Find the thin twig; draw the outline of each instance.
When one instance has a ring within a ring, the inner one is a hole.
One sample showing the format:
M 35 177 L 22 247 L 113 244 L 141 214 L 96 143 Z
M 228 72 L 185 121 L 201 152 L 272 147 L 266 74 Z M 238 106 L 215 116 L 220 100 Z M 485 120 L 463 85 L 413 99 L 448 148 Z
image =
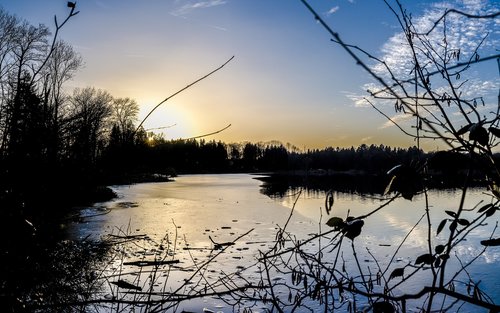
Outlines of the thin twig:
M 134 133 L 134 134 L 138 132 L 138 131 L 149 116 L 159 107 L 164 103 L 173 97 L 194 85 L 199 82 L 210 76 L 221 69 L 232 60 L 234 59 L 234 56 L 230 57 L 227 61 L 217 68 L 205 75 L 192 82 L 183 88 L 174 93 L 166 98 L 155 106 L 146 116 L 140 123 L 137 127 Z

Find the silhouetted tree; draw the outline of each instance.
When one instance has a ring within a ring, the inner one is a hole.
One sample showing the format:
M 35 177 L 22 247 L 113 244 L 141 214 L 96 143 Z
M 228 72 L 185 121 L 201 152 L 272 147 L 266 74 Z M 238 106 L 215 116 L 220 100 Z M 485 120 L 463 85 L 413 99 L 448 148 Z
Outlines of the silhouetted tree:
M 272 145 L 265 148 L 259 163 L 261 164 L 261 168 L 272 171 L 277 170 L 283 170 L 288 168 L 288 153 L 285 147 L 281 145 Z
M 82 59 L 74 50 L 72 46 L 67 43 L 59 40 L 54 46 L 52 53 L 43 72 L 43 79 L 41 83 L 43 84 L 43 97 L 46 108 L 45 109 L 48 113 L 48 118 L 47 122 L 50 127 L 50 132 L 47 138 L 48 144 L 48 157 L 53 167 L 59 161 L 61 152 L 61 139 L 63 135 L 64 127 L 64 120 L 68 113 L 69 96 L 63 91 L 63 84 L 70 80 L 82 64 Z
M 243 149 L 243 158 L 242 156 L 243 165 L 245 169 L 250 170 L 255 169 L 256 165 L 257 165 L 256 161 L 261 155 L 261 150 L 259 146 L 255 144 L 250 143 L 246 143 Z
M 135 124 L 137 121 L 139 111 L 139 107 L 136 101 L 132 99 L 128 98 L 115 98 L 111 103 L 111 109 L 110 122 L 119 134 L 120 140 L 122 143 L 133 140 L 135 129 Z
M 82 89 L 75 89 L 70 101 L 70 113 L 68 117 L 69 131 L 66 139 L 70 150 L 70 159 L 77 161 L 82 168 L 87 168 L 96 164 L 97 158 L 105 147 L 106 141 L 106 136 L 110 130 L 109 125 L 109 119 L 111 115 L 111 105 L 113 98 L 108 92 L 91 87 L 87 87 Z

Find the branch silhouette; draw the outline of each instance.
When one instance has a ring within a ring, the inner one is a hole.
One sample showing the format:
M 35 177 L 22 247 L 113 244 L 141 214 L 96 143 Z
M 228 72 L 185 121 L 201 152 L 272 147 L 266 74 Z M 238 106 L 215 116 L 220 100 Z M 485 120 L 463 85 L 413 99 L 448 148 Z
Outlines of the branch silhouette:
M 164 103 L 178 94 L 191 87 L 197 83 L 201 81 L 210 76 L 221 69 L 232 60 L 234 59 L 234 56 L 230 57 L 227 61 L 217 68 L 213 70 L 207 74 L 189 84 L 171 95 L 166 98 L 154 107 L 146 116 L 137 127 L 134 133 L 135 134 L 141 128 L 143 124 L 152 113 L 159 107 Z
M 177 125 L 177 123 L 174 123 L 174 124 L 166 126 L 152 128 L 146 129 L 144 130 L 146 131 L 159 130 L 171 128 Z
M 448 14 L 455 13 L 455 14 L 464 16 L 470 19 L 485 19 L 490 18 L 492 19 L 497 17 L 500 16 L 500 12 L 499 11 L 489 14 L 482 15 L 470 14 L 459 10 L 453 9 L 447 9 L 443 15 L 437 20 L 435 21 L 433 25 L 427 32 L 421 34 L 429 35 L 437 26 Z
M 38 70 L 34 72 L 31 82 L 33 83 L 38 75 L 45 66 L 49 60 L 53 53 L 55 49 L 58 37 L 59 32 L 68 21 L 79 13 L 79 11 L 75 12 L 76 6 L 76 2 L 68 2 L 68 8 L 70 8 L 70 11 L 67 16 L 60 25 L 58 22 L 57 17 L 58 16 L 54 16 L 54 23 L 56 27 L 55 31 L 49 51 L 49 52 L 38 69 Z
M 228 124 L 227 126 L 219 130 L 209 133 L 192 137 L 184 139 L 180 139 L 183 140 L 189 140 L 201 138 L 213 135 L 221 132 L 231 127 L 231 124 Z

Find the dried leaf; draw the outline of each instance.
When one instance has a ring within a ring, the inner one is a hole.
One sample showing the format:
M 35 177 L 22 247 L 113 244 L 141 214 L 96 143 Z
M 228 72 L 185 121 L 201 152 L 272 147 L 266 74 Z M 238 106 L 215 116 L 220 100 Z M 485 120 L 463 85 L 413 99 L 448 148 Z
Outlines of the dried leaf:
M 325 223 L 329 226 L 335 228 L 340 228 L 344 226 L 345 224 L 342 218 L 338 217 L 332 217 Z
M 456 217 L 456 213 L 452 211 L 446 210 L 445 213 L 446 213 L 450 216 L 454 218 Z
M 445 247 L 444 245 L 438 245 L 435 247 L 435 251 L 437 254 L 441 254 L 443 251 L 444 253 Z
M 360 235 L 362 227 L 363 227 L 365 221 L 357 219 L 359 220 L 354 220 L 350 222 L 349 222 L 344 226 L 343 231 L 346 237 L 352 240 L 358 236 Z
M 485 213 L 486 217 L 490 217 L 491 216 L 496 212 L 497 208 L 493 206 L 494 207 L 489 208 Z
M 487 204 L 481 207 L 478 211 L 478 213 L 481 213 L 485 211 L 493 206 L 494 205 L 490 203 L 488 204 Z
M 445 220 L 442 220 L 438 226 L 437 230 L 437 234 L 435 235 L 437 235 L 441 232 L 445 225 L 447 221 L 447 219 L 443 219 Z
M 332 209 L 333 203 L 334 203 L 334 199 L 332 191 L 331 190 L 327 192 L 325 200 L 325 206 L 327 214 L 329 214 Z
M 489 139 L 489 135 L 485 128 L 484 128 L 479 124 L 475 124 L 471 127 L 469 135 L 469 140 L 474 141 L 475 141 L 481 145 L 485 147 L 488 143 Z
M 424 254 L 419 256 L 418 256 L 415 262 L 415 264 L 421 264 L 421 263 L 429 265 L 433 263 L 435 258 L 434 257 L 432 254 Z
M 404 274 L 404 268 L 397 268 L 395 269 L 394 269 L 390 275 L 389 280 L 390 280 L 397 277 L 402 277 Z

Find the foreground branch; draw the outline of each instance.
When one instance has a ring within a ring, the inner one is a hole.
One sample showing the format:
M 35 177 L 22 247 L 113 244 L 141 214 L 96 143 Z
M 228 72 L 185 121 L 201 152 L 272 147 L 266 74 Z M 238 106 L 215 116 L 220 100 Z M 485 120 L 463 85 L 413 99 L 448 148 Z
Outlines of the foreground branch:
M 217 68 L 205 75 L 189 84 L 166 98 L 154 107 L 146 116 L 137 127 L 134 133 L 135 134 L 141 128 L 143 124 L 150 115 L 159 107 L 164 103 L 173 97 L 194 85 L 199 82 L 210 76 L 221 69 L 232 60 L 234 59 L 234 56 L 230 57 L 227 61 Z
M 189 140 L 201 138 L 209 136 L 220 133 L 221 132 L 231 127 L 231 124 L 228 124 L 227 126 L 219 130 L 209 133 L 192 137 L 184 139 L 181 140 Z

